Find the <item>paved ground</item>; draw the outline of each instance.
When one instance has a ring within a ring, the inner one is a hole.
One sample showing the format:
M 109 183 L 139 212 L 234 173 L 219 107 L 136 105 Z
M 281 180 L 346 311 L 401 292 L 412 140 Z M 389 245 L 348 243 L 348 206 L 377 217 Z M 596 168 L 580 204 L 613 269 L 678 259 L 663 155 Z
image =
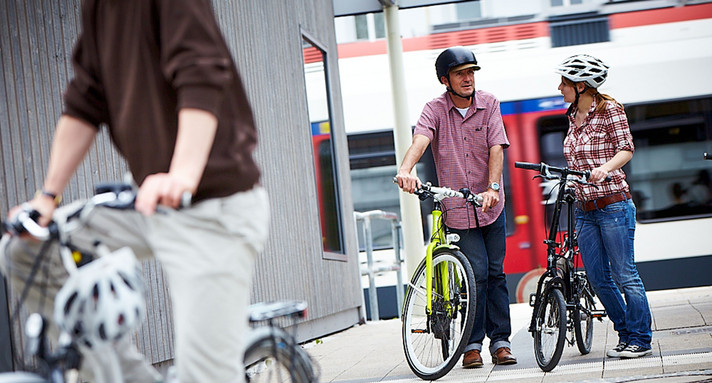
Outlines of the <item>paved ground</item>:
M 533 339 L 527 329 L 532 309 L 526 304 L 511 305 L 513 335 L 511 341 L 518 365 L 494 366 L 489 358 L 485 358 L 485 367 L 478 369 L 462 369 L 459 364 L 439 382 L 487 382 L 514 381 L 518 383 L 583 382 L 640 382 L 653 383 L 712 382 L 712 286 L 706 287 L 648 292 L 653 315 L 653 355 L 641 358 L 626 360 L 607 358 L 604 352 L 617 344 L 617 338 L 608 319 L 601 322 L 595 321 L 593 346 L 590 354 L 582 356 L 575 346 L 567 346 L 557 368 L 546 374 L 538 368 L 533 353 Z M 349 383 L 374 382 L 420 382 L 407 365 L 402 348 L 400 334 L 400 320 L 393 319 L 366 323 L 306 344 L 307 351 L 318 364 L 321 371 L 320 381 Z

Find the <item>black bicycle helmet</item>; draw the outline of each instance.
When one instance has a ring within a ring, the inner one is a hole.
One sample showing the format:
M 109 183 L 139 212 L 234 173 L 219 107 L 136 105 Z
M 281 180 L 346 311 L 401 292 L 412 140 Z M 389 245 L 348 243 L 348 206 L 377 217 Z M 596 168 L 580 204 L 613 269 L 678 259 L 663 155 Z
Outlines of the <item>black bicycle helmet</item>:
M 455 46 L 445 50 L 437 57 L 435 65 L 438 82 L 443 76 L 447 76 L 451 69 L 466 64 L 472 64 L 472 68 L 475 70 L 480 70 L 480 66 L 477 65 L 477 61 L 473 52 L 470 50 L 461 46 Z

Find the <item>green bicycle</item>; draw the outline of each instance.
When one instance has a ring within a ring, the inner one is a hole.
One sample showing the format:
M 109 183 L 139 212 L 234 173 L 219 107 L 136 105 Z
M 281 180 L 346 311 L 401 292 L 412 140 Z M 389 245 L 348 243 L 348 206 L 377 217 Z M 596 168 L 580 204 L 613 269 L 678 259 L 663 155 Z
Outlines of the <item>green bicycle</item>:
M 452 233 L 448 233 L 443 221 L 442 199 L 452 197 L 463 198 L 474 207 L 481 206 L 481 198 L 465 189 L 457 191 L 444 187 L 435 187 L 427 183 L 415 192 L 421 200 L 433 199 L 434 207 L 432 214 L 432 233 L 430 242 L 427 246 L 425 257 L 418 266 L 407 287 L 403 306 L 402 325 L 403 346 L 407 362 L 414 373 L 419 377 L 426 380 L 435 380 L 447 374 L 458 361 L 468 341 L 474 323 L 476 291 L 473 269 L 465 256 L 457 246 L 450 244 L 459 240 L 459 235 Z

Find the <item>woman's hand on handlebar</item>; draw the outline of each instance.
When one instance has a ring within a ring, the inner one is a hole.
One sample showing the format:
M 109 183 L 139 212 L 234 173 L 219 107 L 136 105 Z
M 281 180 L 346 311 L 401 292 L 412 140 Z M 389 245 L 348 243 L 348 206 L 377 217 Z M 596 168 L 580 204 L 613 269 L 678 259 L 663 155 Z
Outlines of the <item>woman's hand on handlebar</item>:
M 412 194 L 416 190 L 420 188 L 422 184 L 418 177 L 414 176 L 409 173 L 403 172 L 399 172 L 395 177 L 395 181 L 402 190 Z
M 593 183 L 597 183 L 603 181 L 605 178 L 609 176 L 609 172 L 602 167 L 598 167 L 593 169 L 592 169 L 588 178 L 588 182 Z

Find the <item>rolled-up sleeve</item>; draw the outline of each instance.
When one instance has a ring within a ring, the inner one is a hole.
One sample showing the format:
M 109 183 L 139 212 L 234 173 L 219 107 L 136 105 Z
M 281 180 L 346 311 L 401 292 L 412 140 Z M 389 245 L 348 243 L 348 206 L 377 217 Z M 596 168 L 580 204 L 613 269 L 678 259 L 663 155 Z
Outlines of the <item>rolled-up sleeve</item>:
M 85 121 L 96 127 L 100 124 L 108 121 L 107 105 L 103 87 L 98 77 L 94 60 L 95 56 L 88 54 L 92 40 L 87 32 L 89 26 L 85 24 L 83 27 L 83 33 L 79 37 L 74 47 L 72 61 L 74 76 L 65 90 L 64 97 L 64 107 L 63 114 L 71 116 Z
M 607 122 L 606 126 L 609 130 L 608 134 L 615 149 L 615 152 L 626 151 L 634 152 L 635 148 L 634 147 L 633 139 L 627 119 L 627 117 L 623 109 L 618 107 L 607 108 Z
M 413 134 L 416 135 L 422 135 L 426 137 L 431 141 L 434 139 L 435 130 L 439 127 L 439 123 L 437 121 L 437 116 L 435 112 L 432 108 L 430 104 L 426 104 L 416 125 Z
M 177 92 L 177 108 L 198 108 L 218 115 L 224 87 L 234 82 L 231 66 L 231 58 L 214 16 L 210 0 L 167 0 L 160 2 L 161 65 L 164 76 Z

